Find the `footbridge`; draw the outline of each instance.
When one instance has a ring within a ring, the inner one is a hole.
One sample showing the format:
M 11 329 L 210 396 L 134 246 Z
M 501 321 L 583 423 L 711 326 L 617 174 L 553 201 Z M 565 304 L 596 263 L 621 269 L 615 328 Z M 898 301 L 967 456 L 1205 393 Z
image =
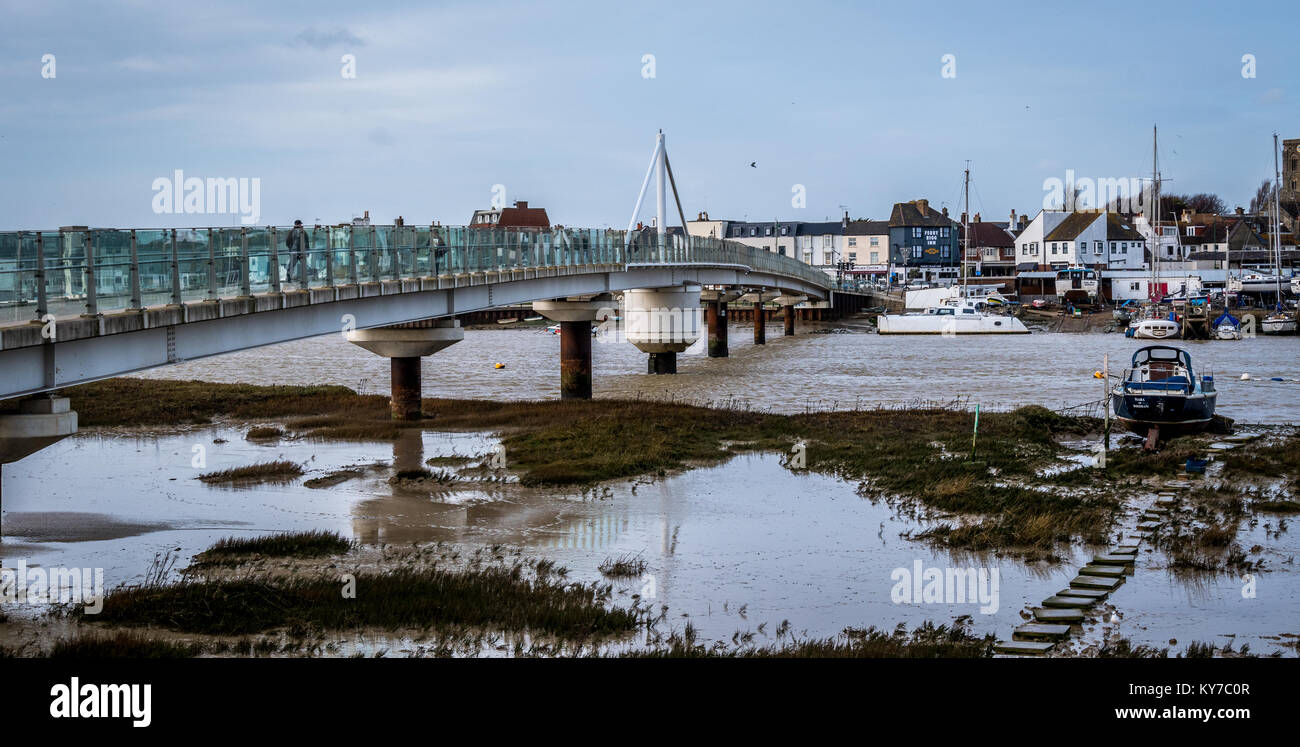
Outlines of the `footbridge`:
M 643 348 L 654 358 L 699 337 L 690 318 L 655 330 L 652 312 L 709 305 L 710 319 L 725 323 L 725 303 L 740 298 L 789 306 L 806 301 L 832 301 L 835 279 L 797 260 L 735 242 L 651 231 L 561 228 L 545 229 L 385 225 L 335 226 L 182 229 L 67 229 L 0 233 L 0 399 L 29 395 L 154 367 L 343 330 L 357 344 L 392 358 L 419 358 L 463 337 L 456 315 L 524 302 L 565 326 L 624 314 L 629 328 L 642 324 Z M 670 372 L 676 364 L 663 362 L 659 372 Z

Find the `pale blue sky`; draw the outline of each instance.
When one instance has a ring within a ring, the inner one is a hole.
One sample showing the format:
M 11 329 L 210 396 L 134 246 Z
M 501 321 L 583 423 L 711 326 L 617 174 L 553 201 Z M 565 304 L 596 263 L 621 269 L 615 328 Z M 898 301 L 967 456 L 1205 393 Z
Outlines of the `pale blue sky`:
M 508 197 L 544 206 L 557 224 L 622 227 L 631 210 L 658 128 L 664 128 L 688 218 L 705 208 L 716 218 L 822 220 L 848 206 L 854 217 L 886 218 L 892 202 L 923 197 L 959 210 L 961 168 L 972 160 L 974 210 L 1003 221 L 1010 209 L 1036 214 L 1049 176 L 1127 177 L 1149 173 L 1151 125 L 1159 122 L 1166 190 L 1217 192 L 1231 205 L 1245 204 L 1261 180 L 1271 175 L 1271 132 L 1300 138 L 1296 87 L 1300 58 L 1292 30 L 1295 5 L 1164 2 L 866 4 L 841 2 L 633 3 L 163 3 L 152 1 L 109 4 L 3 3 L 0 33 L 0 227 L 232 225 L 230 216 L 154 215 L 152 181 L 182 168 L 187 176 L 261 178 L 262 222 L 343 221 L 368 209 L 376 221 L 464 223 L 503 183 Z M 355 54 L 357 78 L 343 79 L 340 57 Z M 794 184 L 807 187 L 807 208 L 790 206 Z M 57 78 L 40 76 L 44 54 L 55 54 Z M 1243 78 L 1241 57 L 1256 55 L 1257 78 Z M 956 55 L 956 78 L 941 77 L 943 55 Z M 644 54 L 655 55 L 656 78 L 642 78 Z

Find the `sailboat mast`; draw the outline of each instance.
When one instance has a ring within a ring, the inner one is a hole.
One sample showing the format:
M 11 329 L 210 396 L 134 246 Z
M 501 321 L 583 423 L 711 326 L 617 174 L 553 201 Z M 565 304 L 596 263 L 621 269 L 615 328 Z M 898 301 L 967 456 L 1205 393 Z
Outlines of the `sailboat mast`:
M 969 223 L 969 160 L 967 160 L 964 175 L 964 194 L 963 227 L 962 266 L 962 298 L 968 297 L 968 281 L 967 272 L 968 253 L 970 244 Z
M 1278 305 L 1281 305 L 1282 296 L 1281 285 L 1281 275 L 1282 271 L 1280 249 L 1280 177 L 1278 151 L 1278 134 L 1274 133 L 1273 151 L 1275 166 L 1274 201 L 1271 230 L 1273 237 L 1276 264 L 1275 273 Z
M 1152 232 L 1154 240 L 1152 250 L 1152 278 L 1149 296 L 1153 301 L 1158 290 L 1159 280 L 1159 268 L 1162 233 L 1159 227 L 1160 197 L 1160 181 L 1158 165 L 1158 127 L 1153 124 L 1153 174 L 1152 181 L 1153 185 L 1152 218 Z

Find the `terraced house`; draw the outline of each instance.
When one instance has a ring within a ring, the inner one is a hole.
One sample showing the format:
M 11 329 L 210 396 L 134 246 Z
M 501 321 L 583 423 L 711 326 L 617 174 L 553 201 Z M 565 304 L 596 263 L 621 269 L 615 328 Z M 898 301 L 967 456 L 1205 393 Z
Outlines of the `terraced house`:
M 891 274 L 898 280 L 921 280 L 929 282 L 950 283 L 959 277 L 958 267 L 960 263 L 958 225 L 948 216 L 946 208 L 941 211 L 933 210 L 926 198 L 894 204 L 889 222 Z

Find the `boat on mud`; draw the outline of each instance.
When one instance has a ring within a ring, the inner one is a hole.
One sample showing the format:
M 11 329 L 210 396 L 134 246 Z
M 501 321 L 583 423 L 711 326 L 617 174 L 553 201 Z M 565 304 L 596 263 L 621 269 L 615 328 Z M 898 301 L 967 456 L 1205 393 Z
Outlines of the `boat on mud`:
M 1146 448 L 1153 449 L 1160 438 L 1199 432 L 1208 427 L 1214 418 L 1217 396 L 1213 376 L 1205 375 L 1198 378 L 1193 369 L 1190 355 L 1184 350 L 1172 346 L 1152 345 L 1141 348 L 1133 354 L 1130 368 L 1126 370 L 1121 381 L 1112 390 L 1112 401 L 1115 418 L 1128 430 L 1147 437 Z

